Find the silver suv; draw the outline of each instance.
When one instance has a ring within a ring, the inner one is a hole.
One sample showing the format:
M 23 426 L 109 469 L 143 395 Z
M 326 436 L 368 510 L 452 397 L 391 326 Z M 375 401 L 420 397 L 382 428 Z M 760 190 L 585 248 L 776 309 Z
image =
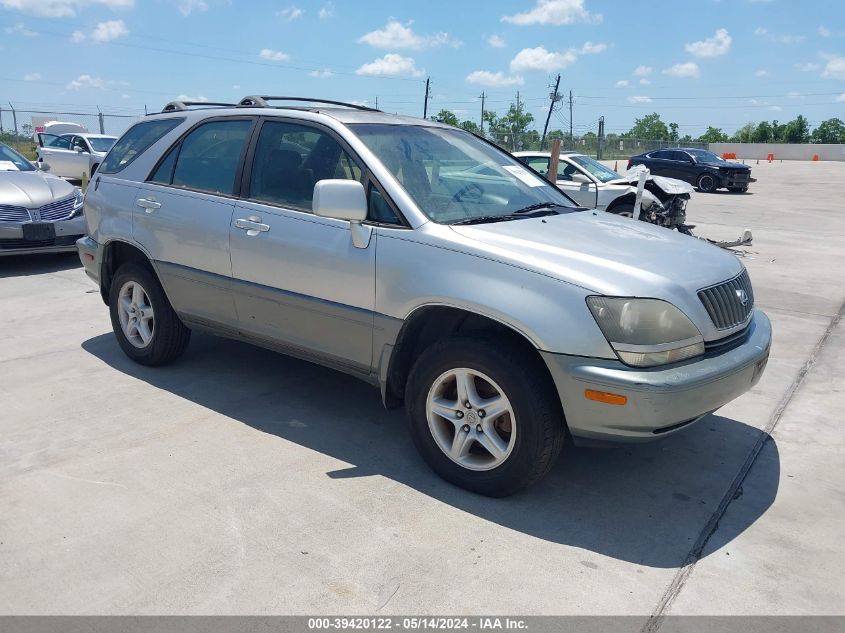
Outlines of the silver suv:
M 568 432 L 576 442 L 652 440 L 684 428 L 748 390 L 760 379 L 769 353 L 771 330 L 767 315 L 754 308 L 749 274 L 735 257 L 700 240 L 611 214 L 583 209 L 528 167 L 480 137 L 449 126 L 335 102 L 287 98 L 304 106 L 273 107 L 274 97 L 247 97 L 239 105 L 173 103 L 129 129 L 110 151 L 87 190 L 84 208 L 90 234 L 78 242 L 81 260 L 108 305 L 116 338 L 129 358 L 146 365 L 162 365 L 180 357 L 196 329 L 265 346 L 346 372 L 378 386 L 386 407 L 405 406 L 413 439 L 427 463 L 446 480 L 486 495 L 505 496 L 537 480 L 552 467 Z

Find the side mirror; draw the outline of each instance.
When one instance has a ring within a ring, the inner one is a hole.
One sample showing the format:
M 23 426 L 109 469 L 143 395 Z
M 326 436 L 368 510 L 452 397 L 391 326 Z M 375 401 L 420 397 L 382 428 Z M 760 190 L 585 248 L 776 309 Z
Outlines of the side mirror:
M 353 240 L 353 245 L 358 248 L 366 248 L 370 242 L 371 227 L 360 224 L 367 218 L 367 204 L 365 191 L 363 185 L 359 181 L 338 179 L 319 180 L 315 185 L 313 191 L 312 212 L 317 216 L 349 221 Z
M 49 172 L 51 168 L 49 164 L 45 162 L 41 161 L 38 161 L 36 165 L 38 170 L 45 172 Z
M 575 172 L 571 177 L 572 181 L 577 183 L 584 184 L 588 184 L 592 181 L 584 174 L 579 172 Z
M 77 146 L 74 148 L 77 153 L 84 153 L 85 151 L 82 147 L 78 146 Z

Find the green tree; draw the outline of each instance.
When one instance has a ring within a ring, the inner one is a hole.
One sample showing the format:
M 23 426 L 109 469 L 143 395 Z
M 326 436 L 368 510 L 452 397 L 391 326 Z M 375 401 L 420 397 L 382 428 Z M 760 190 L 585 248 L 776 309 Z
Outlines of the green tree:
M 457 116 L 451 111 L 445 109 L 441 109 L 432 119 L 443 123 L 449 125 L 456 126 L 460 125 Z
M 754 123 L 750 122 L 736 131 L 736 133 L 731 138 L 731 142 L 748 143 L 753 142 L 754 134 L 757 127 Z
M 752 142 L 759 143 L 765 143 L 772 142 L 774 138 L 774 131 L 772 125 L 766 121 L 761 121 L 756 127 L 752 136 Z
M 831 118 L 820 123 L 818 127 L 813 131 L 811 139 L 815 143 L 845 143 L 845 123 L 838 118 Z
M 678 141 L 679 137 L 679 127 L 677 123 L 673 122 L 669 124 L 669 140 L 674 143 Z
M 706 143 L 724 142 L 728 141 L 728 136 L 720 129 L 722 128 L 708 127 L 706 132 L 697 139 L 699 142 Z
M 459 127 L 475 134 L 480 134 L 481 131 L 479 125 L 473 121 L 469 120 L 466 120 L 461 122 L 458 126 Z
M 784 141 L 788 143 L 808 143 L 810 139 L 810 133 L 809 124 L 806 118 L 799 114 L 795 119 L 789 122 L 785 125 L 784 136 Z
M 488 136 L 498 144 L 512 151 L 523 148 L 529 149 L 529 144 L 539 144 L 539 134 L 535 129 L 528 133 L 528 128 L 534 120 L 533 115 L 524 111 L 524 104 L 520 103 L 518 108 L 516 104 L 511 104 L 506 114 L 501 117 L 497 116 L 495 112 L 487 111 L 483 115 L 488 127 Z
M 628 138 L 651 140 L 665 140 L 669 138 L 669 130 L 666 124 L 661 119 L 658 113 L 653 113 L 635 120 L 634 125 L 629 131 L 622 136 Z

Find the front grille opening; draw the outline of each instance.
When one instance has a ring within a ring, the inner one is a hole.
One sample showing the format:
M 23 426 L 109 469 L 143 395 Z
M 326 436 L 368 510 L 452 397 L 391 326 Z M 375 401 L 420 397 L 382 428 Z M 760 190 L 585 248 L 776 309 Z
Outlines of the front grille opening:
M 698 295 L 701 301 L 717 329 L 728 329 L 746 322 L 753 309 L 754 301 L 753 289 L 747 272 L 744 268 L 741 274 L 730 280 L 699 291 Z

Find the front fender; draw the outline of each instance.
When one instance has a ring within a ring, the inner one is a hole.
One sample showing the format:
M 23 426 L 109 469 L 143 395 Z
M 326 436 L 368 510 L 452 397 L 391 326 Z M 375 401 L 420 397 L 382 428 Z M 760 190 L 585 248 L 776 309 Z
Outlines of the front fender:
M 379 233 L 376 282 L 376 312 L 404 321 L 418 309 L 436 305 L 458 308 L 493 319 L 522 334 L 539 350 L 610 359 L 616 357 L 586 306 L 585 297 L 592 293 L 585 289 L 524 268 L 474 254 L 416 240 L 410 232 L 388 231 Z

